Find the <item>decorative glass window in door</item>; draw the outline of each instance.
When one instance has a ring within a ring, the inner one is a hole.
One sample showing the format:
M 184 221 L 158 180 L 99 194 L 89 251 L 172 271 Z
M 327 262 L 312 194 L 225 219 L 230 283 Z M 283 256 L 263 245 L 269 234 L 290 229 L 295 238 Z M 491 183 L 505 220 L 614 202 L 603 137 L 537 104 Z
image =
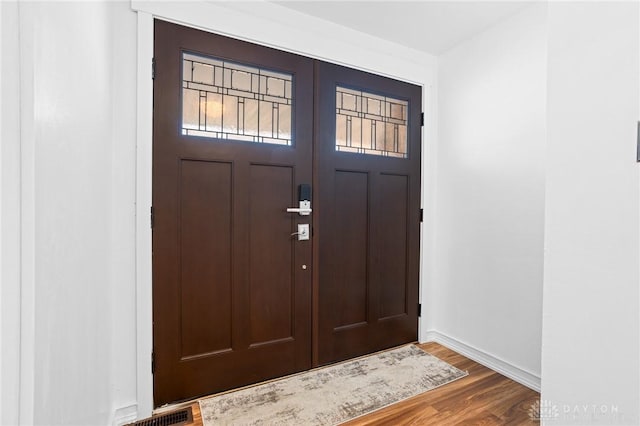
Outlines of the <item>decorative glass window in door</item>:
M 183 53 L 182 99 L 183 103 L 182 120 L 182 134 L 186 135 L 262 143 L 285 145 L 292 145 L 292 75 L 258 68 L 213 58 L 187 53 Z
M 407 144 L 407 126 L 408 102 L 403 100 L 338 86 L 336 90 L 336 150 L 338 151 L 403 158 L 407 158 L 408 153 Z

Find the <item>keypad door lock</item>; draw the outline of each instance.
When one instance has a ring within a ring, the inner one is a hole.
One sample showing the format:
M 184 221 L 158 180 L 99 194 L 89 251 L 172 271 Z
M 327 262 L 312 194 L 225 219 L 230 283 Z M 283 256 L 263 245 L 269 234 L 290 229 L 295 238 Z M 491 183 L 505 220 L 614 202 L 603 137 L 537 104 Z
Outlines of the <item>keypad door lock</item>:
M 301 184 L 298 189 L 299 207 L 293 207 L 287 208 L 286 212 L 293 213 L 297 213 L 301 216 L 308 216 L 312 213 L 311 202 L 311 186 L 307 184 Z

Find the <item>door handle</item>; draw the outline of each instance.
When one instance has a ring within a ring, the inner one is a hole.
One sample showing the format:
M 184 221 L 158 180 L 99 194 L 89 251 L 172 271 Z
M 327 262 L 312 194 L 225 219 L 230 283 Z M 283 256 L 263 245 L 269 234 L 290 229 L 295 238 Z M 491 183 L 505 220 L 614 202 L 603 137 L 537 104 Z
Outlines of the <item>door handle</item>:
M 311 202 L 307 200 L 304 200 L 299 202 L 299 207 L 291 207 L 286 209 L 287 212 L 292 213 L 297 213 L 302 216 L 306 216 L 310 215 L 312 211 L 311 206 Z
M 305 240 L 309 240 L 310 238 L 310 229 L 309 224 L 298 224 L 298 231 L 291 234 L 291 236 L 298 235 L 297 239 L 300 241 Z

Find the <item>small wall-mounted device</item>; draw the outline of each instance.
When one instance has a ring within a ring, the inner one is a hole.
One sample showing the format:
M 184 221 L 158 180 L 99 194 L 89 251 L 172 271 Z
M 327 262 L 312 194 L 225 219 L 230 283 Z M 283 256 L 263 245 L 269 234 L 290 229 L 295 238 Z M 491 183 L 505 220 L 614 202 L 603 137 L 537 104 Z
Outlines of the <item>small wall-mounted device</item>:
M 637 162 L 640 162 L 640 120 L 637 125 Z

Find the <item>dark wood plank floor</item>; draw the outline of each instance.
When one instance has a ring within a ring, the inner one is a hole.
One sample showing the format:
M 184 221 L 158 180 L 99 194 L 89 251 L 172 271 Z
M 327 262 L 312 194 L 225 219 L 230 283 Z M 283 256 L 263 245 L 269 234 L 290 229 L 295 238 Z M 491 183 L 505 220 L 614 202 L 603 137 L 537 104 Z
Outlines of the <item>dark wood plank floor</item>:
M 469 375 L 454 382 L 346 423 L 350 426 L 361 425 L 428 425 L 446 426 L 453 425 L 534 425 L 539 423 L 529 418 L 528 409 L 540 398 L 538 393 L 499 374 L 437 343 L 427 343 L 418 346 L 460 369 L 468 371 Z M 192 404 L 193 416 L 193 426 L 202 426 L 202 421 L 197 401 Z

